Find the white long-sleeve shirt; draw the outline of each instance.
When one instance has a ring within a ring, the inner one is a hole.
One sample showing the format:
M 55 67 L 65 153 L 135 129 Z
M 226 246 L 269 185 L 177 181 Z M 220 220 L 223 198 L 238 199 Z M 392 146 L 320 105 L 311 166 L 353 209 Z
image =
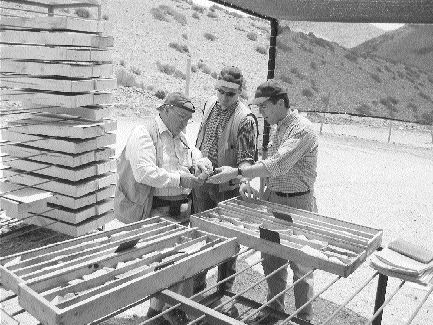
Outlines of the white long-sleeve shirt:
M 184 133 L 182 132 L 174 138 L 159 116 L 155 118 L 162 145 L 162 166 L 158 167 L 156 164 L 156 148 L 150 135 L 145 126 L 138 126 L 132 132 L 127 142 L 125 154 L 126 158 L 130 163 L 134 177 L 137 182 L 146 184 L 155 188 L 154 196 L 174 196 L 184 194 L 189 194 L 191 190 L 179 186 L 180 182 L 180 175 L 183 173 L 189 173 L 189 169 L 192 165 L 192 159 L 191 152 Z

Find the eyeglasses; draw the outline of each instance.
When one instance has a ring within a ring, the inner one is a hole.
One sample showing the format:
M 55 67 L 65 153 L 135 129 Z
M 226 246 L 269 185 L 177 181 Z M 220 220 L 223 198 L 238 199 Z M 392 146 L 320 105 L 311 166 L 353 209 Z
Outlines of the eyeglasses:
M 232 97 L 237 94 L 235 92 L 225 91 L 223 89 L 219 89 L 218 87 L 217 91 L 222 95 L 225 95 L 229 97 Z

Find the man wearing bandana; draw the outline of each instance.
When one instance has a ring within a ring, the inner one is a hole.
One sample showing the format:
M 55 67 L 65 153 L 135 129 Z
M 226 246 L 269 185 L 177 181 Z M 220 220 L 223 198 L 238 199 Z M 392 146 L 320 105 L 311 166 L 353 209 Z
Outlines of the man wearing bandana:
M 198 134 L 196 146 L 201 152 L 203 156 L 209 159 L 214 169 L 222 166 L 243 167 L 252 165 L 256 159 L 257 139 L 257 119 L 246 104 L 240 101 L 240 96 L 245 87 L 245 81 L 239 68 L 231 66 L 223 68 L 219 75 L 215 86 L 216 96 L 211 97 L 206 103 L 203 110 L 203 119 Z M 193 206 L 196 213 L 215 208 L 219 202 L 238 196 L 240 188 L 246 187 L 247 178 L 241 178 L 218 184 L 205 184 L 201 187 L 193 190 Z M 227 277 L 235 273 L 235 259 L 229 261 L 219 269 L 220 276 Z M 206 272 L 196 277 L 193 291 L 197 292 L 204 289 Z M 231 279 L 225 282 L 224 290 L 230 290 L 235 279 Z M 232 316 L 236 317 L 236 310 L 233 305 L 227 313 Z

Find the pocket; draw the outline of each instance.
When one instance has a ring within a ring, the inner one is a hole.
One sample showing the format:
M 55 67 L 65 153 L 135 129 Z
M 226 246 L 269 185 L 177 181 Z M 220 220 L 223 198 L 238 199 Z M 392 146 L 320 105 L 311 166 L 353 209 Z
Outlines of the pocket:
M 128 199 L 123 192 L 117 187 L 114 200 L 114 209 L 115 217 L 120 221 L 126 223 L 130 223 L 142 220 L 144 216 L 144 211 L 145 205 L 141 204 L 135 203 Z

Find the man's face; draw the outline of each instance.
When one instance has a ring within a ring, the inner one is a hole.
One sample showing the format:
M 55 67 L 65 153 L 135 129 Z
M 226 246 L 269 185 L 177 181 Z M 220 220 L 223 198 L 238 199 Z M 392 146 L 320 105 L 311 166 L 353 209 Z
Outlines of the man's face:
M 174 107 L 167 108 L 167 113 L 166 111 L 167 117 L 166 125 L 168 129 L 169 129 L 173 136 L 177 136 L 181 131 L 185 129 L 189 121 L 192 117 L 192 112 L 185 109 L 179 107 L 173 106 Z
M 271 125 L 278 123 L 281 118 L 280 109 L 280 102 L 281 100 L 274 104 L 273 104 L 269 99 L 264 102 L 258 106 L 260 114 L 262 115 L 267 122 Z
M 217 88 L 217 93 L 218 101 L 223 108 L 226 108 L 232 105 L 237 102 L 239 98 L 240 91 L 239 89 L 235 89 L 222 86 L 221 86 Z

